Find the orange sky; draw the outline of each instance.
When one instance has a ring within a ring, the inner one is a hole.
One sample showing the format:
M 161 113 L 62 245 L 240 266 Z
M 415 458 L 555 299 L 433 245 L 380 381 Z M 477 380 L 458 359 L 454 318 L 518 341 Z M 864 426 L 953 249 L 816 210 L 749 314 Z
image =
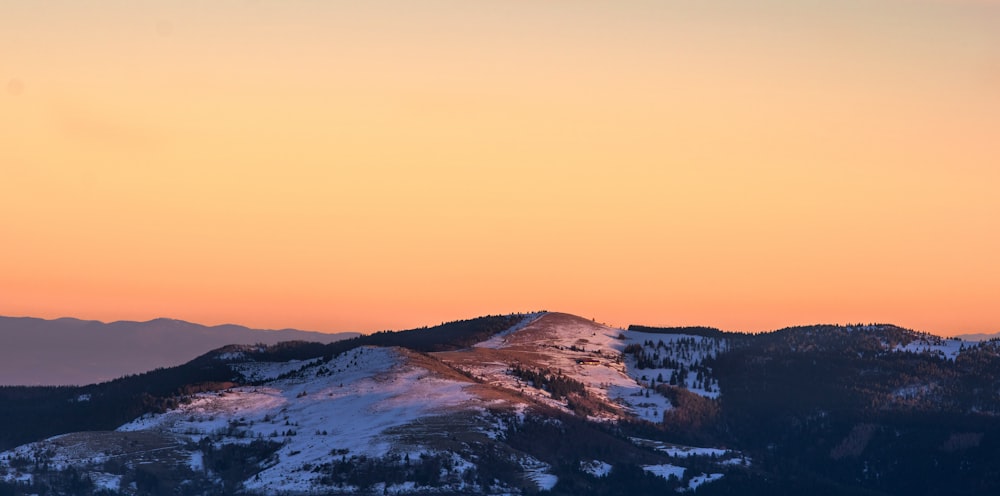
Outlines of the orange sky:
M 201 322 L 328 331 L 397 329 L 486 314 L 543 309 L 566 311 L 614 324 L 699 325 L 754 331 L 814 322 L 889 322 L 941 334 L 1000 332 L 1000 2 L 985 0 L 545 1 L 225 1 L 71 2 L 14 0 L 0 5 L 0 314 L 116 320 L 166 316 Z

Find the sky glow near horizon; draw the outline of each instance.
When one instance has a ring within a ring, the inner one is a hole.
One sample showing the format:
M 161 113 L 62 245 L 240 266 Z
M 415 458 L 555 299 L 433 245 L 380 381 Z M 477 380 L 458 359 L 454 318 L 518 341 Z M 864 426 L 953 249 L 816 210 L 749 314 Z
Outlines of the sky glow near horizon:
M 1000 2 L 984 0 L 712 1 L 264 1 L 32 2 L 13 0 L 0 7 L 0 315 L 144 320 L 164 316 L 200 322 L 328 331 L 399 329 L 492 313 L 550 309 L 615 324 L 702 325 L 752 332 L 808 323 L 888 322 L 940 334 L 1000 331 L 1000 37 Z

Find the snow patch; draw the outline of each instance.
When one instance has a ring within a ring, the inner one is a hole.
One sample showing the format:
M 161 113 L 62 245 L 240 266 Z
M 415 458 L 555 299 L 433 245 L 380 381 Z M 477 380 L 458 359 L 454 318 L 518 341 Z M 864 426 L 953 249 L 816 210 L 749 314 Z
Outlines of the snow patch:
M 104 473 L 91 473 L 91 478 L 94 483 L 95 489 L 116 492 L 120 489 L 122 477 L 120 475 L 116 475 Z
M 612 465 L 599 460 L 592 460 L 590 461 L 581 461 L 580 466 L 581 470 L 595 477 L 605 477 L 612 471 Z
M 646 471 L 662 478 L 668 480 L 672 477 L 676 477 L 678 480 L 682 479 L 686 468 L 669 464 L 659 464 L 657 465 L 643 465 L 642 468 Z
M 244 352 L 223 352 L 216 355 L 215 359 L 222 361 L 230 361 L 241 360 L 247 357 Z
M 724 474 L 718 473 L 714 473 L 710 474 L 702 474 L 692 477 L 688 484 L 687 490 L 691 491 L 696 490 L 700 486 L 704 484 L 712 482 L 717 481 L 723 478 Z
M 244 379 L 250 382 L 261 382 L 275 380 L 309 368 L 323 362 L 321 358 L 317 358 L 304 361 L 296 360 L 291 360 L 287 362 L 241 362 L 233 363 L 229 365 L 232 370 L 242 375 Z
M 693 456 L 721 457 L 730 453 L 729 450 L 714 448 L 704 448 L 673 445 L 657 449 L 672 457 L 679 458 L 685 458 Z
M 550 473 L 551 467 L 545 463 L 532 459 L 527 462 L 522 462 L 525 472 L 525 476 L 536 484 L 540 490 L 551 490 L 558 482 L 558 477 Z
M 950 361 L 954 361 L 964 348 L 974 347 L 976 343 L 968 342 L 957 338 L 947 339 L 940 338 L 936 336 L 930 336 L 914 340 L 904 345 L 900 344 L 896 345 L 892 350 L 894 352 L 901 352 L 932 355 Z
M 934 389 L 936 385 L 926 384 L 915 384 L 913 385 L 905 386 L 898 388 L 892 392 L 893 396 L 899 399 L 907 400 L 919 398 L 930 394 Z
M 204 466 L 203 453 L 200 451 L 195 451 L 191 453 L 189 464 L 192 470 L 198 472 L 204 470 Z
M 728 459 L 724 460 L 720 463 L 724 465 L 738 466 L 749 467 L 752 465 L 752 460 L 749 456 L 741 456 Z

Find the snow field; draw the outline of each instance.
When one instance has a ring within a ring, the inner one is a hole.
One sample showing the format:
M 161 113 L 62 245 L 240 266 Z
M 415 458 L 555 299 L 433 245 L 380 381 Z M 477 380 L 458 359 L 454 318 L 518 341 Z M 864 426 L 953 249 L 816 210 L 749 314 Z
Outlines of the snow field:
M 393 450 L 400 450 L 401 443 L 385 431 L 412 423 L 426 417 L 446 413 L 472 405 L 474 396 L 464 390 L 470 383 L 440 378 L 425 369 L 407 366 L 401 351 L 385 348 L 360 348 L 346 352 L 327 363 L 319 359 L 289 364 L 250 363 L 233 365 L 239 371 L 260 378 L 286 377 L 269 383 L 267 387 L 241 387 L 218 393 L 200 393 L 188 404 L 164 414 L 144 417 L 118 428 L 123 431 L 152 429 L 168 432 L 197 442 L 206 436 L 223 437 L 217 444 L 245 443 L 258 439 L 282 442 L 276 462 L 245 483 L 247 490 L 266 492 L 303 492 L 315 487 L 316 474 L 302 468 L 326 462 L 333 451 L 354 456 L 382 457 Z M 420 448 L 411 451 L 410 456 L 420 456 Z M 200 462 L 192 458 L 191 464 L 194 468 Z

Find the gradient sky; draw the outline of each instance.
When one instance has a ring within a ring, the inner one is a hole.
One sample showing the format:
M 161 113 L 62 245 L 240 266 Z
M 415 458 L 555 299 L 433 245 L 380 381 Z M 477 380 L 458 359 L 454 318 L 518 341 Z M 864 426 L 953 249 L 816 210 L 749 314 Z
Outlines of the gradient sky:
M 3 0 L 0 4 L 0 314 L 138 321 L 165 316 L 212 324 L 225 323 L 331 331 L 398 329 L 493 313 L 546 309 L 570 312 L 613 324 L 704 325 L 751 332 L 807 323 L 889 322 L 940 334 L 1000 332 L 1000 2 L 988 0 L 526 1 L 33 1 Z

